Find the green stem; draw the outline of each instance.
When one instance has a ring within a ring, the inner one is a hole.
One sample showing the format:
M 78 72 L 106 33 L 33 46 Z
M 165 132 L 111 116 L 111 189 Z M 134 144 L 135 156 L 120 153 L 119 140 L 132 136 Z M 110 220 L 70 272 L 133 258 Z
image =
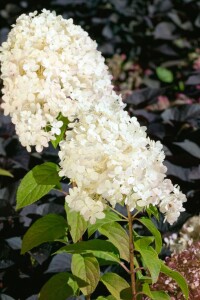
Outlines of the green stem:
M 134 250 L 133 237 L 132 220 L 132 216 L 130 210 L 129 211 L 129 206 L 127 205 L 128 222 L 129 232 L 129 250 L 130 264 L 130 268 L 131 284 L 132 296 L 132 300 L 136 300 L 136 283 L 135 278 L 134 261 Z
M 139 211 L 138 211 L 133 215 L 132 216 L 132 220 L 136 219 L 135 218 L 139 213 Z
M 125 271 L 129 274 L 130 274 L 130 270 L 127 268 L 123 262 L 121 262 L 119 263 L 122 268 L 124 268 Z
M 113 207 L 108 205 L 108 207 L 112 210 L 117 214 L 127 221 L 129 219 L 126 217 L 122 214 L 113 208 Z

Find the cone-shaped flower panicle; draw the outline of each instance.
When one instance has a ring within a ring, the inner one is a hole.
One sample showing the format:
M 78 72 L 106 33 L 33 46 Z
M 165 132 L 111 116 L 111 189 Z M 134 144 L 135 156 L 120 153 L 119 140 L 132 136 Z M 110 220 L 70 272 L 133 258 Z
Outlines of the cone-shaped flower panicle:
M 175 222 L 183 209 L 182 203 L 186 201 L 185 195 L 181 193 L 178 186 L 173 186 L 170 180 L 166 179 L 166 168 L 163 164 L 164 156 L 161 143 L 152 141 L 146 135 L 145 128 L 140 126 L 136 118 L 131 118 L 123 109 L 121 97 L 114 92 L 110 75 L 96 44 L 80 26 L 74 25 L 72 19 L 66 20 L 44 9 L 38 16 L 37 12 L 20 16 L 10 32 L 7 40 L 0 49 L 0 58 L 2 66 L 2 77 L 4 84 L 3 93 L 4 93 L 2 106 L 6 114 L 10 114 L 13 122 L 16 126 L 16 131 L 22 144 L 30 151 L 32 146 L 36 146 L 36 150 L 40 151 L 61 132 L 62 122 L 59 118 L 61 115 L 68 118 L 70 123 L 64 140 L 60 142 L 60 149 L 59 153 L 61 170 L 59 175 L 67 177 L 76 183 L 76 188 L 70 190 L 66 200 L 71 209 L 80 212 L 84 218 L 92 223 L 104 217 L 104 211 L 108 204 L 114 207 L 118 203 L 128 205 L 131 211 L 135 209 L 144 209 L 151 204 L 159 207 L 161 212 L 165 214 L 165 219 L 171 224 Z
M 1 72 L 4 85 L 3 92 L 3 98 L 4 102 L 2 106 L 6 115 L 10 114 L 12 118 L 12 122 L 16 125 L 16 131 L 22 144 L 30 151 L 30 146 L 36 146 L 36 149 L 39 153 L 43 148 L 48 146 L 49 141 L 55 139 L 55 135 L 60 134 L 61 121 L 57 120 L 60 113 L 64 116 L 70 118 L 76 118 L 80 103 L 87 109 L 93 101 L 97 101 L 103 95 L 112 93 L 111 77 L 108 72 L 107 67 L 104 63 L 104 59 L 97 49 L 97 45 L 80 26 L 74 25 L 72 19 L 65 20 L 62 16 L 58 16 L 44 9 L 38 16 L 36 12 L 26 15 L 24 14 L 20 16 L 10 32 L 7 41 L 3 43 L 0 49 Z

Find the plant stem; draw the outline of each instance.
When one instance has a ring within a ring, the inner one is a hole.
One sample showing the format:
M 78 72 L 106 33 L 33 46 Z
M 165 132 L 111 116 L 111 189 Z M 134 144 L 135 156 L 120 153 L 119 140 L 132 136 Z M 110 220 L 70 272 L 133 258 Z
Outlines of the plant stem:
M 90 298 L 91 300 L 90 295 L 88 295 L 84 298 L 86 298 L 86 300 L 90 300 Z
M 136 219 L 135 218 L 139 213 L 139 211 L 138 211 L 132 216 L 132 220 Z
M 129 219 L 126 217 L 122 214 L 113 208 L 113 207 L 108 205 L 108 207 L 112 210 L 117 214 L 127 221 Z
M 132 217 L 131 213 L 129 209 L 129 207 L 127 204 L 128 223 L 129 227 L 129 248 L 130 266 L 131 284 L 132 296 L 132 300 L 136 300 L 136 285 L 135 278 L 134 261 L 134 249 L 133 238 L 132 221 Z
M 127 268 L 123 262 L 121 262 L 119 263 L 122 268 L 124 268 L 125 271 L 129 274 L 130 274 L 130 270 Z

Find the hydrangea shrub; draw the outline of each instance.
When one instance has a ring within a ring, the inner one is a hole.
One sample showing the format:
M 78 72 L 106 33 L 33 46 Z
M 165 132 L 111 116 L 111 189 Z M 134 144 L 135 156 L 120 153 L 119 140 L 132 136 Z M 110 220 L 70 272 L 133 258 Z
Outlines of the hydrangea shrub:
M 162 164 L 165 156 L 160 142 L 154 142 L 147 137 L 145 128 L 140 126 L 136 118 L 128 116 L 120 96 L 114 91 L 110 75 L 97 46 L 79 26 L 74 25 L 72 20 L 66 20 L 44 9 L 40 15 L 36 12 L 20 16 L 0 49 L 0 60 L 2 64 L 3 94 L 3 107 L 6 114 L 10 114 L 21 142 L 30 152 L 33 145 L 39 153 L 51 141 L 54 146 L 59 146 L 60 166 L 49 162 L 36 167 L 25 176 L 19 187 L 17 195 L 17 209 L 35 202 L 52 189 L 56 189 L 66 195 L 66 208 L 68 227 L 64 218 L 56 215 L 48 215 L 35 222 L 25 235 L 22 247 L 22 254 L 43 242 L 59 240 L 65 244 L 59 251 L 73 254 L 72 259 L 71 273 L 55 275 L 42 289 L 40 299 L 55 299 L 57 290 L 52 294 L 52 283 L 63 286 L 59 298 L 64 300 L 68 296 L 82 294 L 89 300 L 100 279 L 115 299 L 135 299 L 143 293 L 155 300 L 161 296 L 168 300 L 166 292 L 152 293 L 148 284 L 157 282 L 160 271 L 173 277 L 178 283 L 187 299 L 188 295 L 187 286 L 182 276 L 177 272 L 172 272 L 158 257 L 162 244 L 160 234 L 151 220 L 152 215 L 158 216 L 157 207 L 165 216 L 165 221 L 173 224 L 184 210 L 183 203 L 187 200 L 184 194 L 166 178 L 166 167 Z M 100 277 L 100 265 L 103 258 L 104 264 L 117 263 L 131 276 L 131 286 L 125 279 L 114 273 L 106 273 Z M 133 220 L 137 220 L 149 229 L 154 237 L 142 237 L 133 231 Z M 83 234 L 87 229 L 89 236 L 97 230 L 109 240 L 95 239 L 81 242 Z M 66 177 L 70 180 L 69 192 L 62 190 L 60 180 Z M 115 209 L 117 203 L 127 208 L 127 215 L 123 215 Z M 149 218 L 137 219 L 137 214 L 142 211 L 148 213 Z M 128 231 L 117 222 L 124 220 L 128 223 Z M 149 271 L 151 276 L 147 277 L 140 271 L 144 269 Z M 110 214 L 113 209 L 121 218 L 116 220 L 116 214 Z M 114 283 L 119 282 L 119 290 L 114 288 Z M 68 231 L 72 239 L 72 245 L 68 240 Z

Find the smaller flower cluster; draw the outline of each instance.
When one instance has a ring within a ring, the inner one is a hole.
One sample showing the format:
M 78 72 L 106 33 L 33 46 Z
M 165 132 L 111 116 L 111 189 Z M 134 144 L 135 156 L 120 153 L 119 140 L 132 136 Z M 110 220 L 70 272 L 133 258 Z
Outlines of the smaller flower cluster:
M 164 240 L 166 244 L 172 252 L 177 253 L 179 253 L 184 250 L 189 246 L 190 246 L 195 242 L 200 240 L 200 216 L 195 216 L 191 218 L 183 225 L 183 226 L 179 232 L 178 234 L 174 233 L 169 236 L 164 238 Z
M 166 265 L 170 267 L 170 268 L 179 272 L 186 278 L 188 284 L 189 290 L 189 300 L 200 300 L 200 262 L 199 258 L 200 248 L 200 240 L 199 242 L 194 243 L 182 252 L 178 254 L 174 254 L 166 259 Z M 170 299 L 175 300 L 186 300 L 180 288 L 174 280 L 161 273 L 157 282 L 150 288 L 155 291 L 163 290 L 168 292 Z M 144 297 L 143 300 L 149 300 L 149 297 Z
M 128 114 L 117 106 L 114 106 L 114 101 L 109 101 L 107 106 L 103 100 L 92 107 L 88 113 L 84 112 L 80 112 L 78 121 L 68 125 L 73 129 L 66 132 L 66 139 L 59 144 L 61 149 L 59 153 L 61 170 L 59 175 L 68 177 L 77 184 L 76 191 L 70 189 L 69 194 L 66 198 L 69 207 L 78 212 L 93 224 L 97 218 L 104 218 L 103 211 L 108 204 L 114 207 L 118 203 L 128 205 L 131 211 L 135 209 L 143 209 L 151 204 L 155 206 L 159 206 L 161 212 L 165 214 L 165 219 L 171 224 L 175 222 L 183 209 L 182 204 L 186 200 L 185 196 L 180 192 L 178 187 L 172 185 L 171 181 L 165 178 L 166 167 L 163 165 L 164 155 L 160 142 L 151 141 L 146 135 L 145 128 L 140 126 L 136 118 L 130 118 Z

